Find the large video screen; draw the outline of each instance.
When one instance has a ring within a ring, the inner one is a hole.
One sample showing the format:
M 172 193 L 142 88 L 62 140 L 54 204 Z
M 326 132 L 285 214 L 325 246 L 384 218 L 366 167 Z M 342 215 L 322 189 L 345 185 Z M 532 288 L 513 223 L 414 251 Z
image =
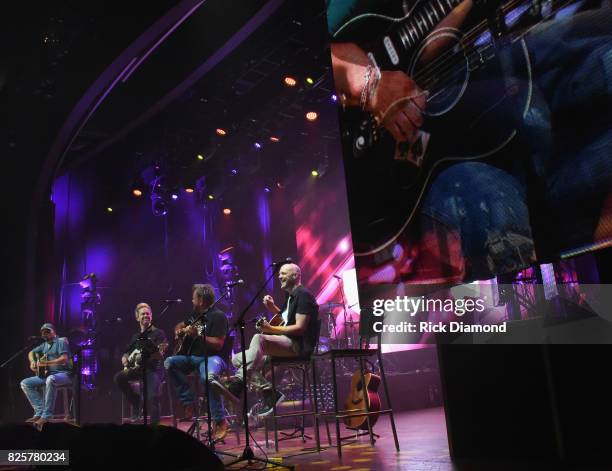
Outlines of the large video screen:
M 612 114 L 610 110 L 612 86 L 612 22 L 609 7 L 597 2 L 555 1 L 540 2 L 512 1 L 432 0 L 371 2 L 329 0 L 327 9 L 333 68 L 338 99 L 351 224 L 362 306 L 372 305 L 374 293 L 386 292 L 385 297 L 396 296 L 400 286 L 462 284 L 498 278 L 500 283 L 513 283 L 523 270 L 612 245 Z

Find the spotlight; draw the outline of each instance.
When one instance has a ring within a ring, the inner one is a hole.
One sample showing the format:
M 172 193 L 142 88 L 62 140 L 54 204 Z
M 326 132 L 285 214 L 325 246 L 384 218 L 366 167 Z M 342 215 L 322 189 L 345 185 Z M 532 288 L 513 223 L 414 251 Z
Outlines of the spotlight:
M 277 143 L 280 141 L 280 138 L 275 136 L 272 136 L 268 139 L 272 142 Z
M 317 170 L 313 170 L 312 169 L 311 174 L 313 177 L 317 177 L 319 176 L 319 172 Z
M 106 209 L 108 213 L 112 213 L 113 212 L 113 208 L 111 207 L 107 207 Z
M 238 170 L 236 169 L 232 169 L 231 172 L 232 175 L 236 175 L 238 174 Z
M 314 121 L 318 118 L 318 114 L 316 112 L 312 111 L 306 113 L 306 119 L 312 122 L 313 121 Z
M 269 193 L 270 193 L 271 189 L 270 188 L 266 186 L 265 188 L 264 186 L 264 192 Z
M 214 195 L 210 194 L 208 196 L 209 201 L 210 200 L 214 200 Z
M 186 187 L 185 190 L 185 192 L 189 193 L 193 193 L 194 191 L 195 190 L 191 187 Z
M 297 83 L 296 79 L 292 77 L 288 76 L 285 76 L 284 79 L 284 84 L 290 87 L 294 87 Z
M 309 85 L 313 85 L 314 84 L 314 80 L 310 77 L 308 77 L 307 76 L 306 81 Z
M 138 197 L 142 196 L 143 192 L 138 188 L 134 188 L 132 191 L 133 195 L 137 197 Z
M 178 194 L 174 193 L 171 196 L 172 200 L 177 200 L 178 198 Z
M 225 136 L 227 134 L 226 130 L 225 130 L 221 128 L 217 128 L 216 130 L 216 134 L 220 136 Z
M 337 98 L 338 99 L 336 94 L 332 94 L 331 97 L 331 101 L 333 102 L 337 102 Z
M 232 214 L 231 213 L 231 209 L 229 208 L 224 208 L 223 210 L 223 214 L 228 215 Z
M 202 154 L 198 154 L 197 157 L 197 159 L 201 161 L 204 160 L 204 156 Z
M 261 149 L 262 145 L 258 142 L 256 142 L 255 141 L 254 146 L 256 149 Z
M 159 195 L 156 194 L 151 196 L 152 211 L 155 216 L 165 216 L 167 213 L 167 205 L 165 200 Z

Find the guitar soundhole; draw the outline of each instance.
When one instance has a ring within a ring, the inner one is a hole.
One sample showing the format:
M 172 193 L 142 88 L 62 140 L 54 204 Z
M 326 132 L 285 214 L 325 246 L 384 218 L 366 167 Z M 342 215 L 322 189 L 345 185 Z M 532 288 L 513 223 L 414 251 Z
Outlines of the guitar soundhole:
M 413 58 L 409 74 L 416 82 L 420 88 L 429 92 L 426 108 L 423 114 L 427 116 L 440 116 L 450 111 L 461 98 L 468 84 L 469 74 L 468 61 L 460 45 L 461 33 L 457 30 L 443 29 L 427 37 Z M 437 51 L 436 57 L 427 61 L 420 61 L 433 47 Z

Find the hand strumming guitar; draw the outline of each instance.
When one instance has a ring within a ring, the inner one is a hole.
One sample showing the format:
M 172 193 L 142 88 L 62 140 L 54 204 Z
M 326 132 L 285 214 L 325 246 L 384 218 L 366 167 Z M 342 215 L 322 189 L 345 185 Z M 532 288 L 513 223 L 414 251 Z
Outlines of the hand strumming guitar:
M 181 323 L 176 327 L 175 332 L 175 339 L 185 336 L 193 337 L 197 335 L 197 330 L 196 326 L 192 325 L 186 325 L 183 323 Z
M 420 89 L 412 78 L 402 71 L 390 70 L 379 70 L 371 64 L 366 52 L 355 43 L 349 42 L 337 42 L 331 44 L 332 64 L 337 91 L 343 106 L 360 106 L 375 117 L 377 122 L 388 130 L 396 141 L 415 141 L 417 132 L 423 123 L 422 113 L 425 108 L 428 92 Z M 436 28 L 457 28 L 465 19 L 472 6 L 472 0 L 465 0 L 440 22 Z M 421 62 L 427 62 L 436 57 L 445 46 L 444 41 L 439 41 L 434 45 L 426 46 L 421 56 Z

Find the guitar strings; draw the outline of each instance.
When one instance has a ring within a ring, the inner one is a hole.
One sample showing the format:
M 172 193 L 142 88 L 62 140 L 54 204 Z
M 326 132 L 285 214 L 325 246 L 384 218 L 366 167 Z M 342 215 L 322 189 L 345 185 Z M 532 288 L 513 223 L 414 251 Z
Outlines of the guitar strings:
M 447 78 L 455 72 L 453 68 L 456 62 L 463 63 L 464 57 L 476 51 L 477 47 L 473 46 L 467 46 L 459 52 L 452 49 L 444 53 L 439 56 L 425 67 L 416 73 L 413 79 L 417 84 L 425 82 L 428 80 L 438 80 L 441 78 Z M 487 28 L 487 21 L 483 20 L 465 34 L 460 43 L 468 43 L 483 33 Z M 513 37 L 511 41 L 514 42 L 522 38 L 541 23 L 540 21 L 530 27 L 522 31 L 517 35 Z M 503 13 L 505 14 L 516 6 L 523 2 L 520 0 L 515 0 L 503 6 Z M 559 9 L 573 2 L 575 0 L 569 0 L 560 4 Z M 445 76 L 441 74 L 451 71 Z M 441 72 L 434 76 L 438 71 Z
M 487 21 L 483 20 L 467 32 L 458 43 L 464 46 L 459 52 L 452 48 L 441 54 L 435 59 L 429 63 L 422 69 L 417 72 L 413 78 L 414 81 L 418 83 L 430 74 L 432 74 L 442 67 L 446 66 L 450 60 L 455 60 L 459 55 L 462 63 L 464 56 L 474 52 L 477 48 L 473 46 L 467 46 L 466 44 L 471 42 L 481 35 L 487 28 Z M 516 6 L 522 3 L 522 0 L 514 0 L 503 6 L 503 13 L 505 14 Z

